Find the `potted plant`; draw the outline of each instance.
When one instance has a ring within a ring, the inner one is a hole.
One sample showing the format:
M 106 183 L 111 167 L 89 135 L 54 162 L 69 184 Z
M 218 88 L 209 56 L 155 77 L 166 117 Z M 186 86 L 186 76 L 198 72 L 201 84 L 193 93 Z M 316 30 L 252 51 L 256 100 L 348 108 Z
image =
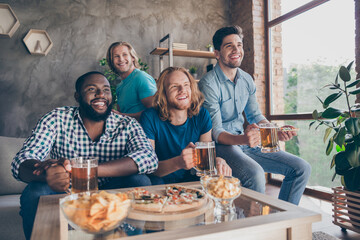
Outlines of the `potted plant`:
M 331 160 L 330 168 L 335 167 L 335 173 L 332 179 L 333 181 L 336 175 L 341 175 L 341 182 L 345 189 L 351 192 L 360 191 L 360 118 L 356 116 L 359 111 L 360 113 L 360 104 L 351 104 L 349 100 L 349 95 L 355 95 L 360 93 L 360 88 L 356 88 L 356 85 L 360 83 L 360 79 L 352 81 L 351 78 L 350 72 L 353 62 L 351 62 L 347 67 L 341 66 L 335 79 L 334 83 L 329 84 L 323 87 L 329 88 L 333 93 L 328 96 L 323 100 L 317 97 L 323 106 L 324 110 L 320 112 L 314 110 L 312 115 L 315 121 L 311 122 L 309 127 L 317 123 L 317 128 L 322 125 L 327 127 L 324 136 L 324 142 L 328 142 L 326 149 L 326 155 L 330 155 L 334 147 L 336 151 Z M 345 109 L 339 109 L 331 107 L 330 105 L 341 97 L 345 97 L 346 101 Z M 355 210 L 360 210 L 360 198 L 356 200 L 360 195 L 356 194 L 351 196 L 351 200 L 347 201 L 349 207 L 349 202 L 351 203 L 354 199 L 358 207 L 354 207 Z
M 197 67 L 193 66 L 192 65 L 189 69 L 189 73 L 196 79 L 197 79 L 197 72 L 196 74 L 197 70 Z
M 212 44 L 209 44 L 205 47 L 207 48 L 209 52 L 213 52 L 214 50 L 214 48 Z

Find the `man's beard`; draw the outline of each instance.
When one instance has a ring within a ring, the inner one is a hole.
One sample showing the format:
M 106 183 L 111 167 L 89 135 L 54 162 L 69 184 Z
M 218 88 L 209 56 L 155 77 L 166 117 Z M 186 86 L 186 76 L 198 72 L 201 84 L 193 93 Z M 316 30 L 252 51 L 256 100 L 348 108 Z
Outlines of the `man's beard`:
M 99 113 L 92 108 L 92 106 L 83 101 L 82 97 L 80 97 L 79 102 L 80 108 L 80 112 L 82 116 L 89 119 L 93 121 L 99 122 L 100 121 L 105 121 L 111 113 L 111 111 L 113 107 L 113 102 L 112 102 L 109 104 L 108 104 L 106 112 L 102 113 Z
M 239 68 L 241 66 L 242 60 L 236 63 L 234 63 L 230 61 L 225 61 L 225 58 L 221 56 L 222 64 L 229 68 Z

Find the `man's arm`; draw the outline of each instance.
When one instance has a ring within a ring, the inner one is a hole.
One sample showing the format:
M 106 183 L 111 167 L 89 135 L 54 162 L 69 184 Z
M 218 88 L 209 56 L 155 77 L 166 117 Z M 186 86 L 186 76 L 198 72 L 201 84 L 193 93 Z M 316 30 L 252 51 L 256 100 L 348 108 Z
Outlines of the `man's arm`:
M 129 175 L 134 173 L 145 174 L 153 173 L 158 167 L 158 159 L 153 148 L 147 138 L 143 130 L 138 121 L 131 120 L 128 125 L 124 131 L 128 131 L 128 136 L 126 142 L 126 148 L 128 153 L 119 160 L 111 161 L 105 165 L 109 164 L 110 166 L 117 169 L 117 176 L 125 176 L 121 174 Z M 115 173 L 115 171 L 109 169 L 102 172 L 105 174 Z M 120 169 L 124 167 L 126 169 Z
M 189 143 L 187 147 L 183 149 L 180 155 L 166 160 L 159 161 L 159 166 L 154 175 L 161 177 L 165 176 L 180 169 L 190 169 L 195 166 L 194 165 L 193 155 L 195 146 L 193 143 Z M 151 139 L 149 139 L 149 140 L 155 150 L 155 141 Z
M 124 158 L 103 163 L 98 166 L 98 177 L 113 177 L 126 176 L 138 173 L 138 167 L 134 161 L 134 160 L 128 157 L 124 157 Z
M 120 108 L 118 104 L 117 105 L 118 112 L 116 113 L 132 117 L 136 119 L 138 121 L 140 121 L 140 118 L 143 111 L 142 111 L 135 113 L 122 113 L 120 112 Z M 149 96 L 151 97 L 147 97 L 143 99 L 141 99 L 142 104 L 147 108 L 149 108 L 153 106 L 153 96 Z
M 34 172 L 36 169 L 35 164 L 40 163 L 40 161 L 39 160 L 31 159 L 30 160 L 26 160 L 20 164 L 19 171 L 19 175 L 18 175 L 21 181 L 28 183 L 34 181 L 46 182 L 46 175 L 45 171 L 43 172 L 39 175 L 34 174 Z
M 54 140 L 56 136 L 56 117 L 57 115 L 55 111 L 50 112 L 40 119 L 36 126 L 33 130 L 32 134 L 25 142 L 22 148 L 16 155 L 13 160 L 11 165 L 12 169 L 12 173 L 15 178 L 19 180 L 27 182 L 36 181 L 44 181 L 44 176 L 40 176 L 33 173 L 36 167 L 34 165 L 46 158 L 50 151 L 52 147 Z
M 44 162 L 33 159 L 22 162 L 19 168 L 19 178 L 23 181 L 28 183 L 29 182 L 37 181 L 42 182 L 46 182 L 53 191 L 58 192 L 67 192 L 70 184 L 70 178 L 69 171 L 65 169 L 67 167 L 65 166 L 70 164 L 69 160 L 57 160 L 53 159 L 47 160 L 50 164 L 43 164 L 41 173 L 36 175 L 33 171 L 39 168 L 35 165 L 38 165 Z

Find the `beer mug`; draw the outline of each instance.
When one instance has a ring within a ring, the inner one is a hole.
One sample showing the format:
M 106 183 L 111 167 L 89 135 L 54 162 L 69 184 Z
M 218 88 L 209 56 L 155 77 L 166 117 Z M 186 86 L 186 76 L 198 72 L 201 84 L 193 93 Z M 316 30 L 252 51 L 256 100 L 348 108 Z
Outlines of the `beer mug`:
M 72 193 L 76 193 L 89 191 L 98 190 L 98 159 L 96 158 L 78 157 L 76 158 L 70 159 L 72 169 L 71 172 L 71 181 L 72 185 L 71 190 Z
M 278 137 L 278 129 L 279 129 L 276 124 L 268 123 L 261 123 L 260 125 L 259 123 L 261 142 L 261 152 L 266 153 L 278 152 L 280 149 Z
M 216 161 L 215 142 L 196 142 L 195 144 L 194 157 L 194 161 L 196 164 L 195 168 L 197 172 L 196 173 L 197 176 L 212 175 L 216 175 L 217 172 L 215 167 Z

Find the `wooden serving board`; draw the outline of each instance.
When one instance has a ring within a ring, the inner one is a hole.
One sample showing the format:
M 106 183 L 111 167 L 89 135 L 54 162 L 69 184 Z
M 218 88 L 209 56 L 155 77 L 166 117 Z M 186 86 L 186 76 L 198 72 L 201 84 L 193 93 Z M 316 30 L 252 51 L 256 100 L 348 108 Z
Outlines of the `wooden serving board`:
M 210 209 L 211 211 L 214 207 L 214 205 L 212 200 L 208 198 L 208 197 L 205 193 L 205 200 L 203 205 L 195 208 L 189 209 L 182 211 L 167 213 L 156 212 L 152 212 L 136 210 L 131 208 L 130 210 L 127 218 L 132 219 L 146 221 L 173 221 L 196 217 L 205 213 Z M 160 194 L 164 194 L 164 191 L 159 190 L 161 191 L 152 191 L 152 192 Z

